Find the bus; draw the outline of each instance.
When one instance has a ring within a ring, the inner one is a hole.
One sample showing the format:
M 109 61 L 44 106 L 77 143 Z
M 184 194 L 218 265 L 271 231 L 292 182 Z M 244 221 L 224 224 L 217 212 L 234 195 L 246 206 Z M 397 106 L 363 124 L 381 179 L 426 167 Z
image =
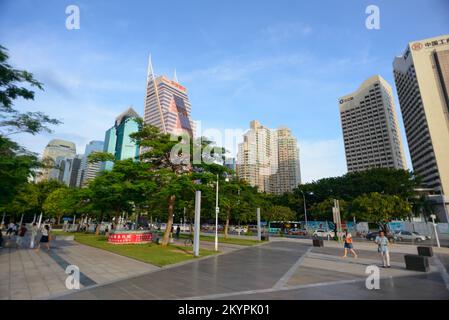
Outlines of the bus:
M 288 222 L 281 221 L 283 222 L 278 221 L 268 222 L 268 227 L 269 233 L 275 234 L 279 233 L 283 233 L 287 234 L 289 230 L 294 229 L 302 229 L 302 223 L 297 221 L 286 221 Z

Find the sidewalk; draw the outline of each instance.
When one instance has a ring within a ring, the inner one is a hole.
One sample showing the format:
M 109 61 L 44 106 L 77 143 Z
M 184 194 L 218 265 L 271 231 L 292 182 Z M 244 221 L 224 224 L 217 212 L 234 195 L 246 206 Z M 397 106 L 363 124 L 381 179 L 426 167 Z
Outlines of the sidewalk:
M 37 299 L 69 291 L 64 284 L 68 275 L 65 272 L 67 265 L 77 265 L 80 271 L 80 288 L 84 287 L 118 280 L 160 269 L 158 267 L 102 250 L 90 247 L 71 241 L 53 241 L 50 252 L 43 248 L 38 252 L 25 248 L 18 249 L 14 247 L 0 249 L 0 299 Z M 24 241 L 28 246 L 30 241 Z

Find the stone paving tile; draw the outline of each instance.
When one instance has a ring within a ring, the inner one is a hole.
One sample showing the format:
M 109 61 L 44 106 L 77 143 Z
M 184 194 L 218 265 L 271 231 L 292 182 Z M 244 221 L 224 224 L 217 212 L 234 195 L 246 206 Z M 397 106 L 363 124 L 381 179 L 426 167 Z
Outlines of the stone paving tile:
M 45 250 L 36 251 L 24 248 L 22 249 L 8 248 L 0 250 L 0 299 L 38 299 L 67 292 L 65 285 L 67 275 L 63 263 L 70 264 L 80 264 L 81 282 L 90 279 L 89 273 L 94 276 L 93 283 L 104 283 L 127 277 L 131 274 L 140 274 L 159 269 L 158 267 L 98 249 L 89 247 L 73 242 L 53 242 L 50 254 Z M 110 265 L 114 265 L 114 273 L 108 270 Z
M 133 295 L 139 293 L 145 299 L 166 299 L 183 298 L 207 294 L 222 293 L 252 289 L 261 289 L 274 284 L 308 248 L 306 245 L 285 243 L 285 248 L 294 249 L 288 256 L 283 252 L 272 250 L 265 250 L 260 247 L 250 247 L 223 255 L 216 256 L 144 275 L 111 284 L 89 289 L 63 297 L 61 299 L 77 299 L 81 297 L 90 298 L 105 299 L 109 297 L 125 299 L 132 299 Z

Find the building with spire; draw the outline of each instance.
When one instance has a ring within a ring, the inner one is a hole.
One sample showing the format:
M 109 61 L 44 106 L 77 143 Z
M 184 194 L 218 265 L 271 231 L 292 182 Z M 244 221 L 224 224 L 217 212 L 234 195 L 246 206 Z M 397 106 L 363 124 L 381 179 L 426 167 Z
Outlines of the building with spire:
M 147 76 L 145 102 L 144 103 L 144 122 L 150 124 L 159 128 L 161 132 L 178 135 L 186 131 L 190 136 L 194 136 L 194 124 L 191 118 L 191 107 L 187 93 L 187 89 L 179 83 L 175 69 L 173 81 L 165 76 L 155 76 L 150 55 L 149 59 Z

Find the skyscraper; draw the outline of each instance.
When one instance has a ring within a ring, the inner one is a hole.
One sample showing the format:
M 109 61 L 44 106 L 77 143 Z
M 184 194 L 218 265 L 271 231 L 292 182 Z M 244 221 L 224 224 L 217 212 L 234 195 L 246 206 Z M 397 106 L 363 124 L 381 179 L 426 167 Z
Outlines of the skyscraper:
M 405 169 L 406 165 L 402 143 L 393 99 L 391 86 L 380 76 L 376 75 L 365 80 L 359 88 L 354 92 L 348 95 L 341 97 L 339 101 L 341 122 L 343 133 L 348 172 L 355 172 L 373 168 L 388 168 Z
M 88 163 L 88 156 L 93 152 L 102 152 L 103 150 L 104 142 L 102 141 L 95 140 L 90 142 L 85 146 L 85 151 L 80 164 L 80 169 L 78 170 L 77 185 L 79 187 L 85 186 L 90 180 L 94 179 L 100 170 L 101 163 Z
M 70 187 L 77 187 L 77 179 L 79 172 L 81 162 L 82 158 L 82 155 L 76 155 L 74 158 L 58 157 L 56 161 L 59 169 L 59 176 L 58 180 L 63 183 Z
M 281 128 L 277 130 L 270 129 L 260 124 L 257 120 L 250 121 L 250 130 L 244 134 L 242 143 L 238 145 L 237 166 L 237 175 L 242 179 L 246 181 L 253 186 L 257 186 L 259 191 L 269 193 L 280 194 L 290 191 L 300 183 L 299 152 L 296 140 L 292 135 L 288 128 Z
M 59 180 L 60 170 L 58 166 L 60 161 L 64 158 L 74 158 L 76 154 L 76 145 L 72 142 L 59 139 L 54 139 L 49 142 L 44 150 L 42 158 L 44 160 L 48 160 L 52 162 L 54 168 L 49 169 L 45 169 L 42 171 L 42 175 L 39 179 L 39 181 L 48 180 L 52 179 Z
M 410 42 L 402 56 L 397 56 L 394 60 L 393 65 L 395 81 L 404 122 L 414 172 L 422 178 L 423 185 L 442 195 L 449 194 L 449 34 L 432 38 Z M 449 204 L 449 198 L 440 197 L 440 217 L 446 217 Z M 443 200 L 446 205 L 446 213 L 443 209 Z
M 113 154 L 116 160 L 135 159 L 139 157 L 139 146 L 131 139 L 130 135 L 133 133 L 138 132 L 139 128 L 139 124 L 136 120 L 139 116 L 135 110 L 131 107 L 130 107 L 122 113 L 116 118 L 114 126 L 107 130 L 105 134 L 105 141 L 103 151 Z M 101 170 L 111 170 L 113 165 L 112 161 L 108 161 L 101 164 Z
M 276 185 L 274 187 L 274 193 L 281 194 L 292 191 L 293 189 L 297 187 L 301 180 L 299 157 L 299 150 L 297 141 L 293 136 L 289 128 L 282 127 L 277 130 L 278 161 L 278 171 L 276 175 Z
M 194 125 L 191 119 L 191 107 L 187 93 L 187 89 L 178 82 L 176 75 L 172 81 L 165 76 L 155 76 L 153 70 L 152 62 L 150 57 L 148 65 L 144 114 L 144 122 L 150 124 L 159 128 L 161 132 L 175 134 L 179 134 L 183 132 L 188 132 L 190 136 L 194 136 Z

